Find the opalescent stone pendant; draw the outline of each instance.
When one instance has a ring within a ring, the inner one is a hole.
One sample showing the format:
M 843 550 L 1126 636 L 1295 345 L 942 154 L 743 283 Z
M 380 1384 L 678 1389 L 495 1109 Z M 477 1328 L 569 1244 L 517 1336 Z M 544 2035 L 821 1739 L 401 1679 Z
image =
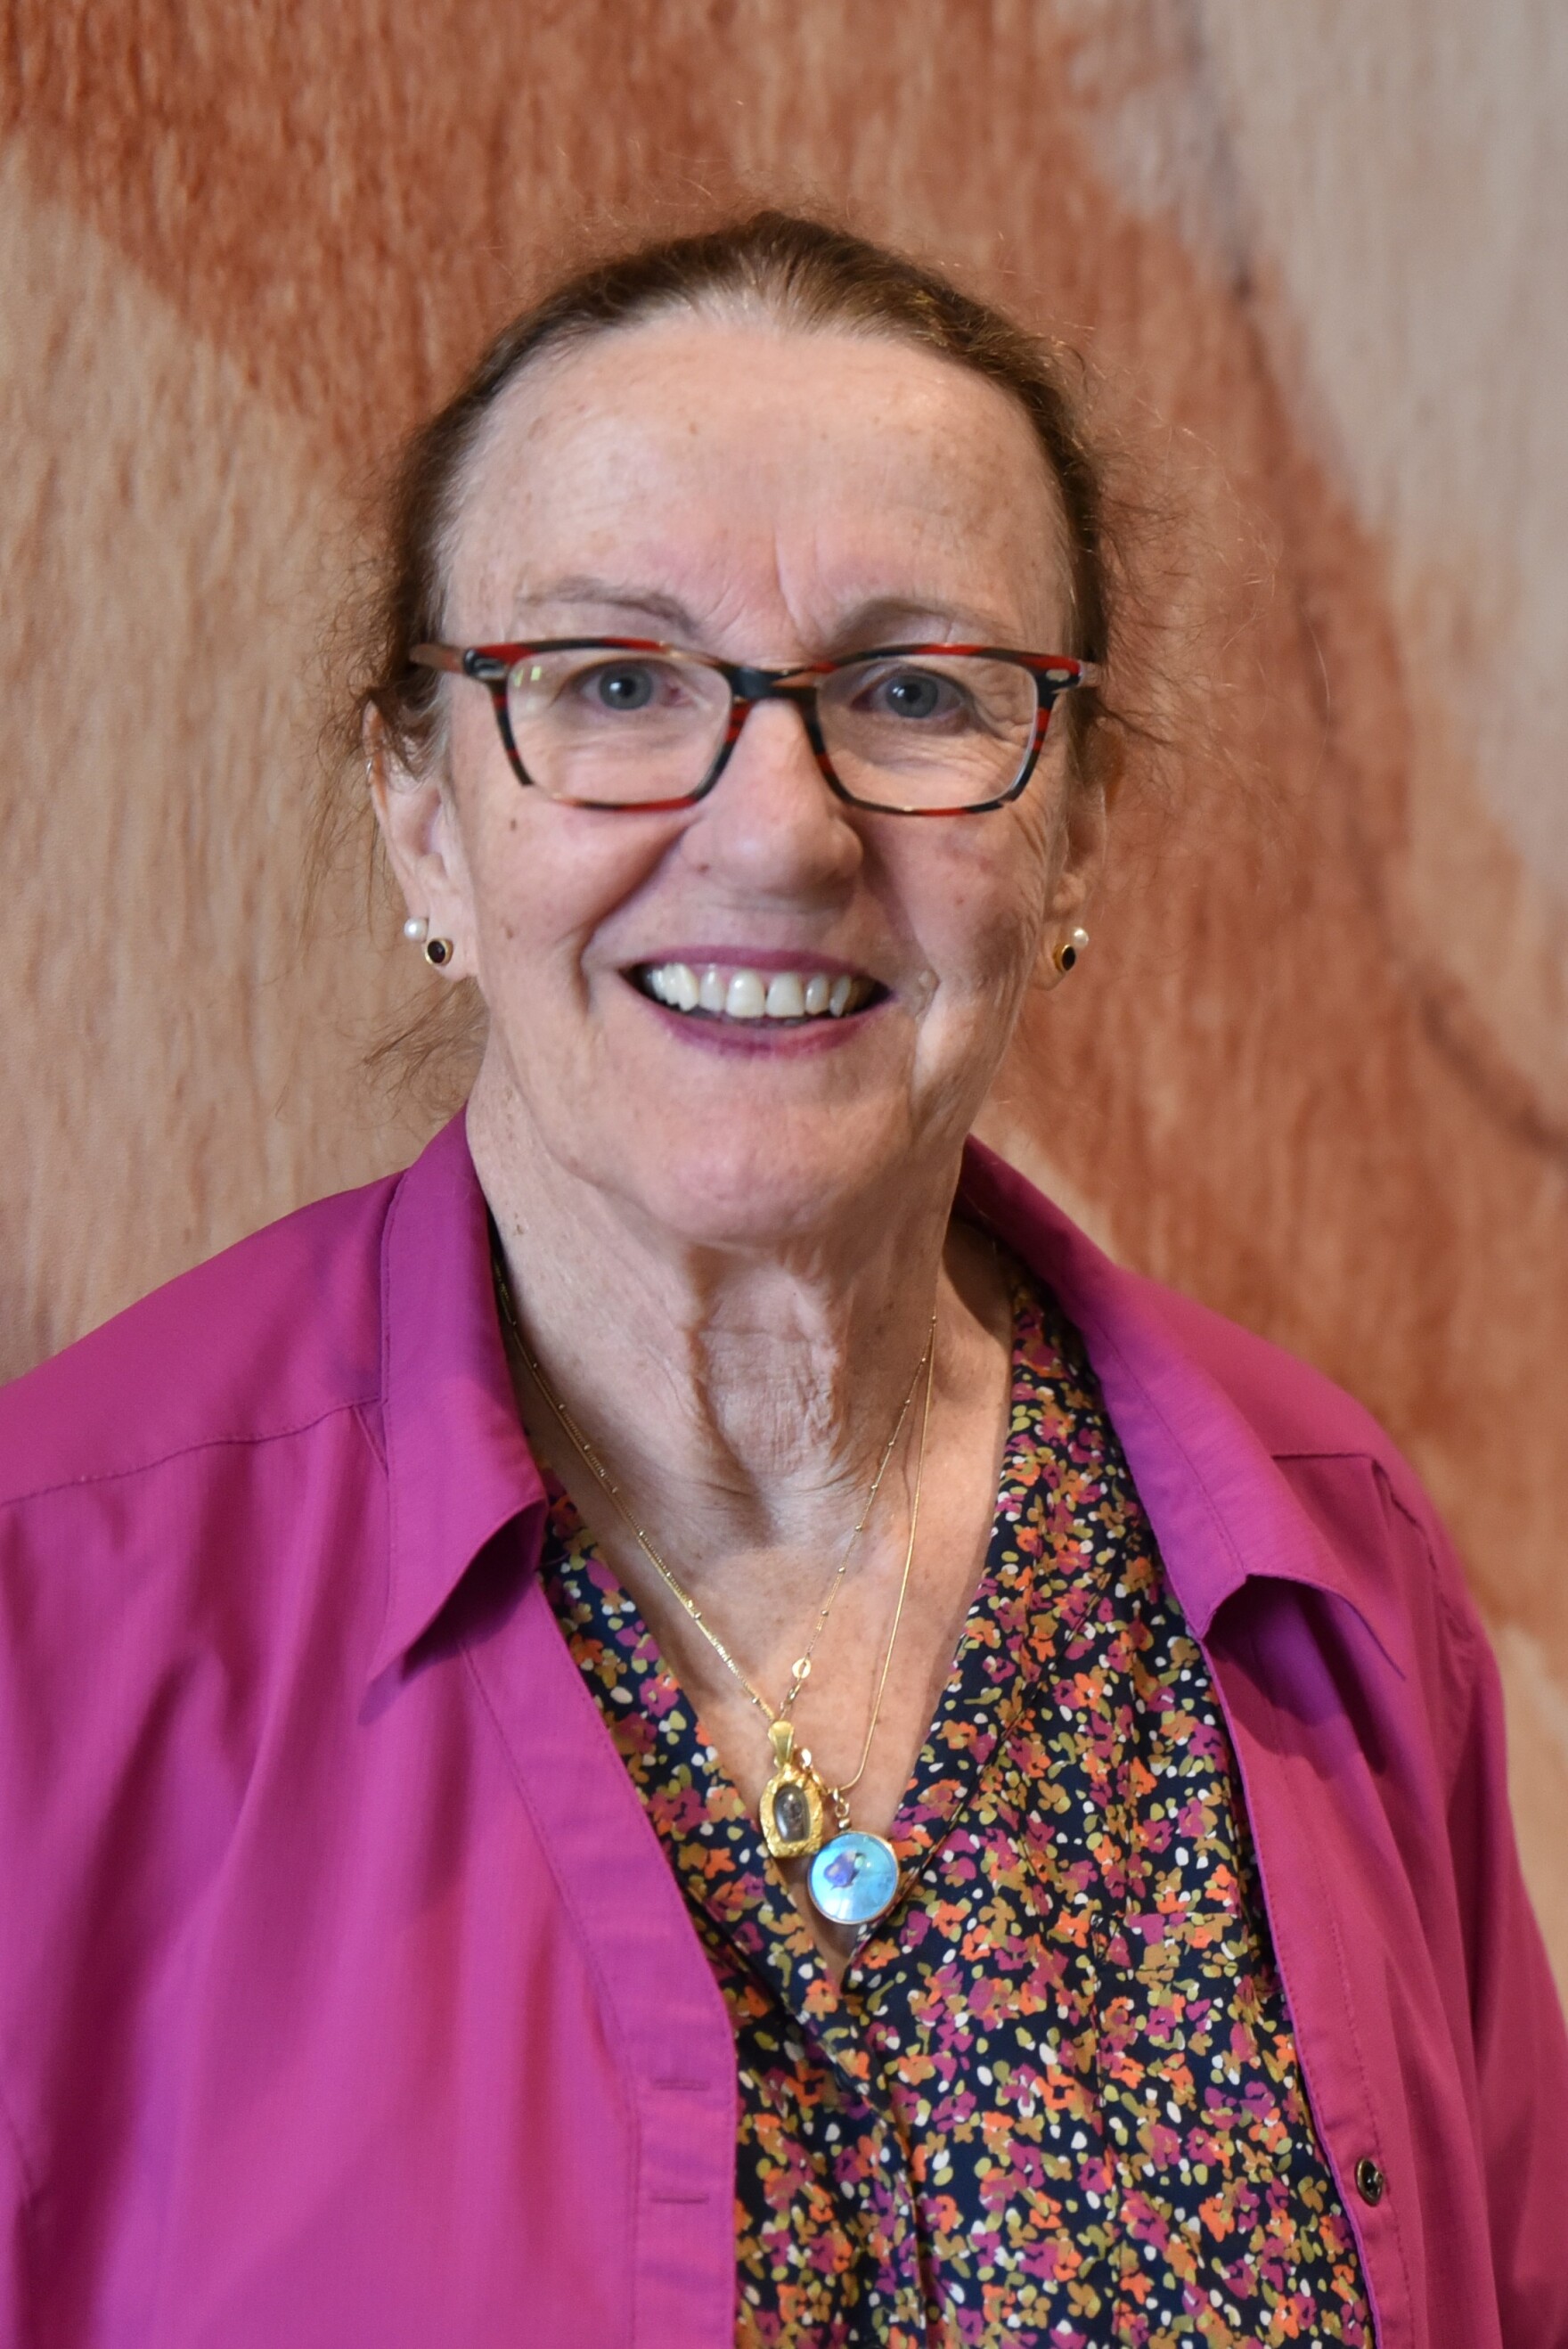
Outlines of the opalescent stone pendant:
M 892 1907 L 899 1892 L 900 1872 L 894 1847 L 883 1837 L 851 1828 L 836 1835 L 817 1852 L 809 1871 L 808 1885 L 814 1906 L 832 1922 L 859 1927 L 873 1923 Z
M 775 1767 L 762 1792 L 759 1809 L 763 1837 L 769 1854 L 777 1859 L 790 1859 L 817 1852 L 822 1842 L 826 1821 L 823 1787 L 804 1753 L 798 1761 L 793 1756 L 793 1728 L 789 1723 L 774 1721 L 769 1731 Z

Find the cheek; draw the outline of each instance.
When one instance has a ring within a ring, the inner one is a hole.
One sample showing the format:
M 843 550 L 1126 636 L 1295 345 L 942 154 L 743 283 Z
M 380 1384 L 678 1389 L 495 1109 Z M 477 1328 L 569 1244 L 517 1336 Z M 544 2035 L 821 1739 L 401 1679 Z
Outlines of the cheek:
M 474 921 L 481 942 L 534 932 L 538 901 L 550 902 L 549 851 L 539 819 L 552 812 L 537 805 L 535 794 L 516 778 L 502 745 L 489 695 L 469 687 L 453 704 L 449 741 L 449 805 L 465 867 Z
M 511 797 L 490 797 L 470 812 L 463 828 L 485 992 L 504 988 L 509 969 L 547 959 L 591 928 L 603 909 L 603 893 L 595 888 L 593 860 L 563 854 L 550 818 L 555 811 L 527 806 L 515 788 Z
M 614 960 L 610 946 L 616 915 L 640 895 L 668 843 L 649 836 L 652 827 L 562 808 L 516 782 L 508 767 L 500 782 L 490 774 L 458 787 L 458 807 L 476 936 L 480 988 L 492 1009 L 503 1010 L 508 995 L 563 986 L 575 997 L 583 991 L 584 965 Z
M 1026 822 L 1020 808 L 1014 822 L 1006 813 L 972 820 L 975 826 L 995 824 L 995 831 L 975 831 L 940 857 L 930 857 L 909 881 L 923 903 L 915 921 L 935 978 L 951 999 L 974 998 L 991 1003 L 1016 996 L 1034 967 L 1045 929 L 1056 865 L 1055 827 L 1037 814 Z

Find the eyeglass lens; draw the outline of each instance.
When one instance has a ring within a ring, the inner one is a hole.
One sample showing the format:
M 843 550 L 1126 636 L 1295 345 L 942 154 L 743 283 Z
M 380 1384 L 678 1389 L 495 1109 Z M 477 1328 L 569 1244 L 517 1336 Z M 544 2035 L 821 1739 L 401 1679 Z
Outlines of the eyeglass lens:
M 517 754 L 531 781 L 555 799 L 602 806 L 628 806 L 684 797 L 699 790 L 719 755 L 731 718 L 731 694 L 723 674 L 700 663 L 592 647 L 531 653 L 514 666 L 507 680 L 507 711 Z M 1034 675 L 1013 664 L 975 655 L 879 657 L 831 672 L 818 683 L 819 724 L 833 771 L 846 793 L 870 806 L 916 812 L 975 806 L 1006 794 L 1021 772 L 1033 740 L 1038 703 Z

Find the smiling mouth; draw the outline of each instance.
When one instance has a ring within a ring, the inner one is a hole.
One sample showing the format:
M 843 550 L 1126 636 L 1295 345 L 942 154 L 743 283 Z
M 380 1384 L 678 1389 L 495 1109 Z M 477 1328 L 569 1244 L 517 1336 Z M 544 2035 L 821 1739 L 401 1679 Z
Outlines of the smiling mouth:
M 695 1018 L 738 1023 L 779 1023 L 800 1026 L 842 1019 L 882 999 L 887 990 L 869 977 L 810 969 L 762 971 L 742 964 L 671 962 L 634 966 L 626 975 L 643 995 L 674 1011 Z

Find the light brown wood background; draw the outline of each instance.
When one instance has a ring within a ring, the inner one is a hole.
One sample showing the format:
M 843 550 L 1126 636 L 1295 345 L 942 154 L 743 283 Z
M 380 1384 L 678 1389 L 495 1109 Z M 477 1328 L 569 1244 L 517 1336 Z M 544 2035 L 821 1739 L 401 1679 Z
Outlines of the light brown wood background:
M 1091 355 L 1102 420 L 1146 509 L 1163 658 L 1191 681 L 1169 705 L 1175 754 L 1132 781 L 1090 958 L 1024 1034 L 989 1128 L 1120 1254 L 1312 1358 L 1367 1401 L 1414 1457 L 1452 1523 L 1504 1664 L 1522 1840 L 1560 1971 L 1568 1977 L 1568 1058 L 1567 993 L 1568 353 L 1568 33 L 1555 0 L 1505 0 L 1479 22 L 1465 0 L 1259 9 L 1248 0 L 14 0 L 4 23 L 0 226 L 5 870 L 0 1371 L 15 1372 L 194 1259 L 303 1199 L 398 1163 L 423 1132 L 361 1078 L 364 1045 L 418 981 L 347 880 L 305 938 L 297 885 L 321 693 L 319 649 L 358 493 L 386 451 L 583 219 L 694 207 L 738 188 L 830 205 L 960 271 Z

